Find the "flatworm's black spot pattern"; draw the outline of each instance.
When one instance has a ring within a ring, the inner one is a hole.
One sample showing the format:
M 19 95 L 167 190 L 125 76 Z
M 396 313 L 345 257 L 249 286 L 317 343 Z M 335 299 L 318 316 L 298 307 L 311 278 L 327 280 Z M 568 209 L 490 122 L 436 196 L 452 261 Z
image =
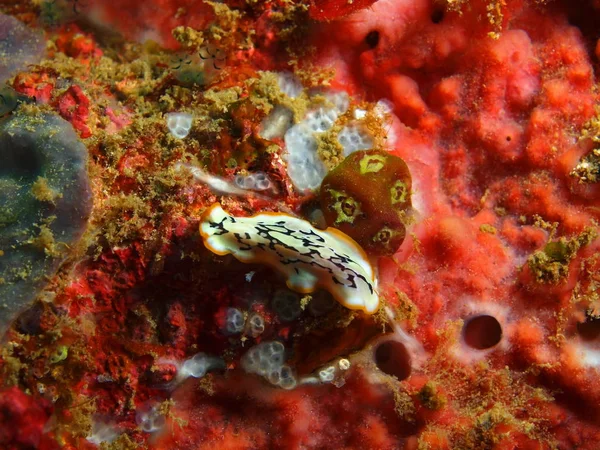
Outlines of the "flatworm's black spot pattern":
M 232 232 L 240 252 L 264 251 L 268 248 L 278 256 L 279 262 L 283 266 L 293 264 L 300 267 L 305 266 L 310 273 L 310 268 L 316 267 L 330 274 L 332 283 L 352 289 L 359 289 L 359 282 L 365 283 L 371 295 L 374 293 L 374 286 L 364 275 L 351 267 L 359 265 L 347 255 L 338 253 L 334 248 L 325 245 L 325 239 L 320 236 L 312 230 L 295 230 L 288 227 L 285 221 L 279 221 L 272 223 L 258 221 L 252 227 L 255 234 L 267 242 L 257 242 L 252 236 L 253 232 L 238 233 Z M 209 234 L 215 236 L 221 236 L 231 232 L 226 227 L 226 222 L 237 223 L 233 218 L 225 218 L 218 222 L 209 221 L 209 225 L 212 230 Z M 300 274 L 299 267 L 294 267 L 295 274 Z M 344 279 L 340 280 L 337 275 L 344 274 Z M 322 263 L 324 261 L 330 263 L 331 267 Z M 332 267 L 338 269 L 335 274 Z

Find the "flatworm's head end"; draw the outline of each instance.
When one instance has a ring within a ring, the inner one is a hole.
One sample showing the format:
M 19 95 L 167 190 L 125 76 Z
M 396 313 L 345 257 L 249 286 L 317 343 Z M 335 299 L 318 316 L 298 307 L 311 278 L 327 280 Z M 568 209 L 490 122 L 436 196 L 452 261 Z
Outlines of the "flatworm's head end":
M 223 230 L 214 224 L 218 224 L 223 225 L 225 218 L 226 220 L 229 216 L 223 209 L 219 203 L 215 203 L 203 212 L 200 222 L 199 231 L 204 243 L 205 247 L 212 252 L 220 256 L 224 256 L 232 252 L 225 244 L 224 246 L 224 241 L 220 235 L 216 235 L 217 231 L 221 231 Z

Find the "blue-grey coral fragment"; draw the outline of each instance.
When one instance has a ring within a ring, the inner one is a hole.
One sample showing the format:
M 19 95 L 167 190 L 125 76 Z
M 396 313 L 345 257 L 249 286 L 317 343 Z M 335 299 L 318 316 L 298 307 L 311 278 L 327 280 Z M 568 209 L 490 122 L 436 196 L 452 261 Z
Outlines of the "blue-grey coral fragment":
M 28 115 L 18 114 L 0 120 L 0 335 L 2 335 L 15 317 L 20 312 L 31 302 L 44 284 L 45 277 L 53 274 L 60 263 L 67 255 L 71 244 L 79 238 L 85 227 L 92 203 L 86 165 L 87 159 L 87 148 L 80 142 L 70 123 L 57 116 L 49 114 Z

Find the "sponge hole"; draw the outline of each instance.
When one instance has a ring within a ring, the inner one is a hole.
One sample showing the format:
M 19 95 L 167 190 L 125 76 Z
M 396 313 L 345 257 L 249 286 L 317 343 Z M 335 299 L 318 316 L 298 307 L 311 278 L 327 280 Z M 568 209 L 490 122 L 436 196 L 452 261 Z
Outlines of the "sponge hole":
M 502 327 L 495 317 L 488 315 L 479 315 L 471 318 L 467 320 L 463 328 L 463 337 L 465 342 L 469 347 L 480 350 L 488 349 L 498 344 L 502 337 Z
M 375 351 L 375 363 L 380 370 L 385 373 L 396 377 L 400 380 L 407 379 L 411 373 L 411 360 L 410 355 L 404 344 L 396 341 L 389 340 L 378 345 Z
M 375 30 L 371 30 L 365 37 L 365 42 L 370 49 L 374 49 L 378 44 L 380 39 L 380 35 L 379 31 Z
M 434 24 L 438 24 L 441 23 L 444 18 L 444 9 L 442 8 L 436 8 L 432 11 L 431 16 L 431 20 Z

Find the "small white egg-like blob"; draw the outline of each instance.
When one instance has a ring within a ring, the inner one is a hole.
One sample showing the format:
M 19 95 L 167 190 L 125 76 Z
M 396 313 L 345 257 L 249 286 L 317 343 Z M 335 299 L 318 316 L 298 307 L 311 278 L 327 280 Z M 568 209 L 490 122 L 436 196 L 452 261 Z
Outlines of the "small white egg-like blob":
M 248 318 L 247 325 L 247 333 L 252 337 L 257 337 L 264 332 L 265 328 L 265 324 L 264 319 L 259 313 L 254 313 Z
M 183 139 L 188 135 L 192 125 L 193 120 L 193 116 L 191 114 L 182 112 L 175 112 L 166 114 L 167 126 L 173 136 L 179 139 Z
M 157 405 L 153 405 L 149 410 L 141 410 L 137 412 L 136 417 L 136 422 L 142 431 L 149 433 L 152 433 L 161 430 L 164 426 L 166 422 L 165 416 L 158 410 Z
M 207 372 L 211 370 L 225 368 L 225 364 L 221 358 L 209 356 L 204 353 L 198 353 L 186 360 L 185 360 L 180 369 L 177 377 L 180 381 L 189 377 L 200 378 L 205 376 Z
M 319 377 L 322 382 L 330 382 L 334 380 L 335 376 L 335 369 L 332 365 L 328 367 L 323 369 L 319 371 Z
M 226 317 L 225 331 L 229 334 L 237 334 L 243 331 L 245 323 L 245 319 L 243 313 L 239 309 L 235 308 L 227 308 Z

